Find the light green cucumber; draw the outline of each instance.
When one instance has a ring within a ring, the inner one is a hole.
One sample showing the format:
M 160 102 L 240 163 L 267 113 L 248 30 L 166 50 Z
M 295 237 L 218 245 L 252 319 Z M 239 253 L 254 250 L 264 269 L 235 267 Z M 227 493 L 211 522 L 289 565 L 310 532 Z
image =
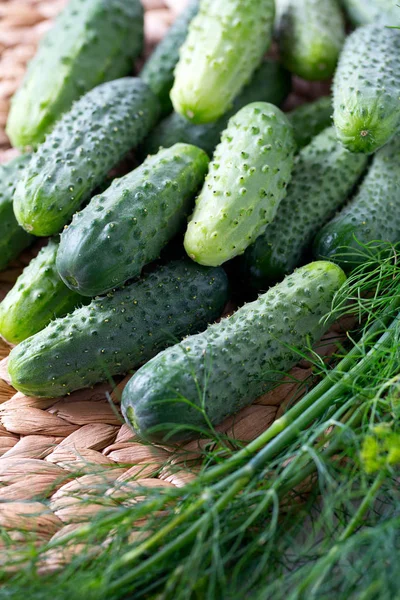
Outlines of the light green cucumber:
M 139 0 L 69 0 L 68 4 L 42 41 L 36 55 L 30 64 L 22 84 L 13 99 L 7 126 L 7 132 L 14 146 L 35 146 L 43 141 L 46 135 L 64 112 L 68 111 L 75 100 L 100 83 L 127 75 L 132 71 L 134 59 L 141 53 L 143 45 L 143 10 Z
M 6 269 L 8 263 L 14 259 L 27 247 L 33 242 L 34 238 L 25 231 L 18 223 L 14 214 L 13 205 L 13 198 L 17 182 L 22 176 L 24 170 L 30 160 L 30 155 L 23 155 L 14 159 L 6 164 L 0 165 L 0 270 Z
M 260 102 L 248 105 L 231 118 L 213 157 L 205 183 L 199 196 L 185 236 L 184 244 L 187 254 L 195 261 L 205 265 L 217 266 L 244 252 L 247 247 L 252 244 L 274 218 L 280 203 L 286 194 L 286 189 L 291 177 L 295 150 L 292 127 L 284 114 L 276 107 L 267 103 Z
M 100 295 L 123 284 L 129 279 L 139 276 L 144 266 L 159 257 L 161 250 L 183 227 L 194 203 L 194 197 L 204 181 L 209 161 L 207 155 L 199 148 L 184 144 L 177 144 L 171 148 L 160 151 L 157 155 L 150 157 L 138 168 L 122 178 L 115 180 L 105 192 L 94 198 L 84 210 L 76 214 L 71 224 L 63 233 L 57 259 L 57 268 L 62 278 L 69 287 L 86 296 Z
M 11 290 L 0 304 L 0 334 L 7 342 L 16 344 L 42 330 L 55 318 L 65 315 L 88 300 L 70 290 L 62 281 L 56 269 L 56 257 L 58 246 L 57 241 L 51 240 L 28 265 L 20 276 Z
M 318 341 L 330 324 L 324 318 L 331 308 L 333 298 L 345 280 L 344 271 L 330 262 L 316 262 L 301 268 L 255 301 L 244 306 L 231 316 L 210 327 L 204 332 L 189 338 L 161 353 L 136 372 L 125 388 L 122 397 L 122 412 L 128 424 L 143 437 L 155 441 L 175 441 L 199 435 L 199 431 L 208 429 L 209 422 L 217 426 L 226 417 L 235 413 L 272 388 L 297 361 L 308 345 Z
M 193 18 L 198 13 L 198 0 L 190 0 L 188 5 L 177 18 L 165 35 L 145 64 L 140 74 L 140 76 L 149 86 L 160 101 L 163 115 L 169 114 L 172 110 L 172 103 L 170 97 L 170 92 L 173 86 L 174 80 L 174 70 L 179 59 L 179 51 L 187 36 L 189 25 Z
M 385 25 L 392 26 L 399 20 L 399 6 L 397 0 L 340 0 L 352 24 L 358 26 L 370 23 L 375 23 L 379 21 Z
M 380 25 L 373 24 L 358 28 L 348 37 L 340 59 L 334 82 L 334 120 L 339 140 L 352 152 L 373 153 L 391 139 L 400 126 L 400 31 Z
M 89 305 L 76 310 L 71 314 L 50 323 L 47 328 L 26 340 L 13 349 L 9 357 L 8 370 L 14 387 L 29 396 L 48 397 L 58 397 L 135 369 L 160 351 L 191 333 L 200 331 L 220 316 L 228 297 L 228 283 L 226 275 L 222 269 L 208 269 L 187 261 L 175 261 L 165 266 L 159 267 L 142 279 L 103 297 L 94 299 Z
M 332 124 L 332 118 L 333 110 L 331 97 L 322 97 L 314 101 L 301 105 L 287 114 L 288 117 L 293 127 L 294 135 L 297 146 L 299 150 L 308 145 L 314 137 Z
M 220 140 L 221 134 L 226 127 L 229 120 L 236 112 L 248 104 L 258 101 L 269 102 L 278 106 L 282 104 L 290 92 L 291 86 L 290 74 L 276 61 L 267 58 L 255 72 L 250 82 L 239 94 L 234 101 L 232 108 L 215 122 L 199 125 L 193 124 L 182 116 L 174 112 L 158 124 L 145 141 L 141 150 L 144 155 L 156 153 L 162 147 L 166 148 L 180 142 L 192 144 L 201 148 L 211 157 Z
M 175 80 L 171 95 L 174 110 L 196 124 L 215 121 L 229 110 L 234 99 L 243 87 L 250 79 L 253 73 L 260 63 L 271 42 L 275 11 L 274 0 L 200 0 L 199 14 L 191 22 L 188 36 L 180 51 L 180 58 L 175 71 Z
M 321 80 L 330 78 L 333 74 L 345 39 L 345 28 L 344 19 L 339 6 L 336 0 L 277 0 L 277 8 L 276 31 L 280 52 L 284 65 L 295 74 L 307 80 Z
M 379 254 L 390 243 L 398 245 L 400 241 L 400 173 L 398 168 L 400 157 L 400 137 L 396 135 L 394 139 L 376 153 L 370 168 L 355 197 L 336 217 L 321 230 L 315 241 L 314 248 L 314 255 L 328 257 L 348 271 Z
M 143 140 L 157 120 L 159 113 L 158 100 L 144 82 L 136 78 L 123 78 L 97 86 L 74 104 L 71 110 L 63 116 L 32 158 L 17 186 L 14 198 L 14 209 L 18 222 L 29 232 L 39 236 L 48 236 L 58 233 L 70 220 L 75 211 L 88 199 L 95 188 L 106 178 L 107 174 L 128 152 Z
M 281 202 L 276 217 L 264 232 L 240 259 L 240 269 L 249 286 L 256 289 L 267 289 L 269 285 L 281 279 L 304 261 L 316 235 L 320 229 L 346 201 L 367 165 L 367 156 L 349 153 L 336 139 L 335 130 L 331 127 L 322 132 L 306 147 L 301 151 L 297 159 L 286 198 Z

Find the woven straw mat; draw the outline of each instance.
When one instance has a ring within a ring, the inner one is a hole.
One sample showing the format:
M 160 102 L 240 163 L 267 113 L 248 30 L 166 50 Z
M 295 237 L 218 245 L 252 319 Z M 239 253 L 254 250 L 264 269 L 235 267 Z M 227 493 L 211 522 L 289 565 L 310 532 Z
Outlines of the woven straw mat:
M 169 450 L 142 444 L 122 421 L 118 407 L 120 393 L 127 379 L 121 381 L 114 393 L 106 383 L 59 399 L 35 399 L 14 391 L 7 382 L 6 360 L 10 349 L 0 341 L 0 376 L 5 379 L 0 384 L 0 526 L 12 530 L 16 528 L 35 535 L 38 540 L 47 540 L 68 530 L 79 516 L 82 523 L 93 513 L 87 503 L 80 512 L 76 497 L 77 489 L 81 498 L 93 491 L 95 504 L 96 483 L 99 479 L 111 488 L 133 477 L 143 486 L 182 486 L 196 475 Z M 26 63 L 34 54 L 38 41 L 51 25 L 51 21 L 64 5 L 66 0 L 0 0 L 0 162 L 8 161 L 19 153 L 11 148 L 4 130 L 10 100 L 24 73 Z M 243 410 L 233 419 L 229 419 L 218 429 L 244 442 L 254 439 L 266 429 L 283 410 L 287 401 L 292 402 L 299 393 L 297 384 L 289 381 Z M 160 40 L 186 0 L 143 0 L 146 10 L 146 54 Z M 12 286 L 22 269 L 34 255 L 35 249 L 24 253 L 8 270 L 0 274 L 0 301 Z M 327 88 L 319 84 L 310 85 L 295 80 L 294 90 L 286 106 L 290 108 L 325 93 Z M 334 351 L 336 341 L 344 336 L 344 323 L 333 328 L 321 344 L 321 354 L 328 355 Z M 304 382 L 311 376 L 309 365 L 303 361 L 293 371 L 294 378 Z M 184 448 L 195 452 L 199 442 L 192 442 Z

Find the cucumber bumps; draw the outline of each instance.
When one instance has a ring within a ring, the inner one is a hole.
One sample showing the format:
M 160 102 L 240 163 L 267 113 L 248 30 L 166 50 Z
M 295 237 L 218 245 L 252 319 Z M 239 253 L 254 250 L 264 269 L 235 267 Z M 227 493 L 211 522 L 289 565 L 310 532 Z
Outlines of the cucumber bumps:
M 85 93 L 102 82 L 115 79 L 127 75 L 131 72 L 134 60 L 141 52 L 143 44 L 143 10 L 139 0 L 69 0 L 68 4 L 42 42 L 36 55 L 30 64 L 22 86 L 14 97 L 7 125 L 7 132 L 14 146 L 36 145 L 44 140 L 45 136 L 64 112 L 70 109 L 72 103 Z
M 312 140 L 316 136 L 332 124 L 332 118 L 333 110 L 331 97 L 322 97 L 312 102 L 304 104 L 287 113 L 287 115 L 292 125 L 296 143 L 299 150 L 308 145 Z
M 388 142 L 400 126 L 400 31 L 380 25 L 371 24 L 360 28 L 351 34 L 347 40 L 341 56 L 334 80 L 334 122 L 339 140 L 352 152 L 372 153 Z
M 251 287 L 258 289 L 265 289 L 271 284 L 281 279 L 301 263 L 320 229 L 346 201 L 367 164 L 367 156 L 360 154 L 352 154 L 337 141 L 333 126 L 319 134 L 311 143 L 300 152 L 293 173 L 286 198 L 281 202 L 276 217 L 263 233 L 241 258 L 241 269 Z
M 66 317 L 53 321 L 46 329 L 24 341 L 11 351 L 8 367 L 13 386 L 20 391 L 30 396 L 57 397 L 124 373 L 135 368 L 172 343 L 188 334 L 202 330 L 207 324 L 219 317 L 228 298 L 228 281 L 223 269 L 208 269 L 187 261 L 177 261 L 159 268 L 144 278 L 104 297 L 95 299 L 88 306 L 78 309 Z
M 375 256 L 385 247 L 385 243 L 400 243 L 400 175 L 398 167 L 400 158 L 400 137 L 397 136 L 376 154 L 368 173 L 362 183 L 358 192 L 352 201 L 329 223 L 320 232 L 315 242 L 314 249 L 315 256 L 328 257 L 347 271 L 351 271 L 354 267 Z
M 273 387 L 299 359 L 298 349 L 302 351 L 321 337 L 330 324 L 323 318 L 330 310 L 333 297 L 345 280 L 345 275 L 339 267 L 327 262 L 316 262 L 300 269 L 255 301 L 240 308 L 234 315 L 211 326 L 203 333 L 188 338 L 158 355 L 136 373 L 125 388 L 122 398 L 122 411 L 127 422 L 143 437 L 156 441 L 164 440 L 173 441 L 198 435 L 199 428 L 208 428 L 208 421 L 217 426 L 225 417 L 233 414 Z
M 241 89 L 249 80 L 271 43 L 274 17 L 274 0 L 201 0 L 199 12 L 190 25 L 188 37 L 181 50 L 180 57 L 175 73 L 175 81 L 171 94 L 174 110 L 195 123 L 205 123 L 214 121 L 228 111 L 233 100 Z
M 122 159 L 128 151 L 140 143 L 155 123 L 159 115 L 159 106 L 157 98 L 144 82 L 136 78 L 123 78 L 102 85 L 89 92 L 74 104 L 71 110 L 65 114 L 33 156 L 16 190 L 14 198 L 14 209 L 18 222 L 29 232 L 39 236 L 48 236 L 58 233 L 69 220 L 82 203 L 88 199 L 92 191 L 103 181 L 108 171 Z
M 82 212 L 76 214 L 71 224 L 63 233 L 57 259 L 57 265 L 60 275 L 69 287 L 86 296 L 99 295 L 119 286 L 140 274 L 144 266 L 159 257 L 160 252 L 170 239 L 182 229 L 194 203 L 194 198 L 205 177 L 209 161 L 207 155 L 197 147 L 182 144 L 178 144 L 149 158 L 136 170 L 117 180 L 102 194 L 94 198 Z
M 204 265 L 217 266 L 242 253 L 263 231 L 274 218 L 280 202 L 286 195 L 286 189 L 291 177 L 296 147 L 293 137 L 292 127 L 284 114 L 276 107 L 270 104 L 261 102 L 248 105 L 236 114 L 230 121 L 215 152 L 204 186 L 197 200 L 195 209 L 188 226 L 184 242 L 186 251 L 192 259 Z
M 52 319 L 66 314 L 88 300 L 70 290 L 62 281 L 56 269 L 56 256 L 59 244 L 52 240 L 46 245 L 24 270 L 11 290 L 0 304 L 0 335 L 8 342 L 16 344 L 45 328 Z
M 277 0 L 277 38 L 283 62 L 288 69 L 297 75 L 307 80 L 318 80 L 330 78 L 333 74 L 345 39 L 345 26 L 342 14 L 336 0 Z
M 13 205 L 13 198 L 17 182 L 22 176 L 23 172 L 30 160 L 30 155 L 23 155 L 15 159 L 4 165 L 0 165 L 0 270 L 3 270 L 8 265 L 10 261 L 17 257 L 21 251 L 33 243 L 34 238 L 25 231 L 18 223 L 14 214 Z

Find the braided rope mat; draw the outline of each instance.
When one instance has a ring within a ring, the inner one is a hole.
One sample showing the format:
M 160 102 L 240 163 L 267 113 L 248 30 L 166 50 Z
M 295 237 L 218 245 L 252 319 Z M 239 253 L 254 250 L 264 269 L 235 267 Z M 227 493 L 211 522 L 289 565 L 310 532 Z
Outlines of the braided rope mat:
M 11 539 L 18 543 L 31 534 L 37 543 L 67 532 L 79 522 L 87 521 L 99 507 L 96 503 L 97 484 L 105 482 L 111 495 L 122 483 L 134 478 L 138 486 L 180 486 L 195 477 L 195 469 L 189 469 L 181 454 L 141 443 L 123 422 L 118 409 L 119 395 L 127 379 L 121 381 L 113 392 L 107 383 L 75 393 L 64 399 L 40 399 L 27 397 L 15 391 L 7 382 L 6 364 L 9 347 L 0 342 L 0 390 L 0 526 L 9 530 Z M 0 4 L 0 162 L 9 160 L 19 152 L 10 148 L 4 131 L 10 99 L 23 75 L 27 61 L 33 56 L 38 41 L 51 24 L 51 20 L 65 4 L 65 0 L 3 0 Z M 294 401 L 300 392 L 296 381 L 307 382 L 311 375 L 310 366 L 303 361 L 292 372 L 292 379 L 225 422 L 218 429 L 232 438 L 246 442 L 253 440 L 269 426 L 289 402 Z M 159 41 L 186 0 L 144 0 L 146 11 L 146 54 Z M 34 255 L 35 250 L 29 250 L 0 275 L 0 301 L 12 286 L 22 269 Z M 294 92 L 288 100 L 287 109 L 326 92 L 326 86 L 295 81 Z M 336 325 L 325 337 L 320 346 L 320 355 L 327 356 L 335 350 L 338 339 L 344 338 L 347 322 Z M 199 442 L 192 442 L 182 448 L 195 457 Z

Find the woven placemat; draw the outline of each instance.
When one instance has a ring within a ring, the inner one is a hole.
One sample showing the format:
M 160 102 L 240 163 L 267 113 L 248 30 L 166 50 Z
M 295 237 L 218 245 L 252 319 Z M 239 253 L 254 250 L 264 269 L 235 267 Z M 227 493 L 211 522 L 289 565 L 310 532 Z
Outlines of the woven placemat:
M 75 393 L 64 399 L 40 399 L 27 397 L 8 386 L 6 364 L 9 347 L 0 341 L 0 374 L 6 381 L 0 381 L 0 524 L 15 534 L 13 539 L 18 543 L 22 531 L 33 534 L 38 542 L 58 536 L 79 522 L 87 520 L 98 508 L 95 501 L 97 483 L 106 481 L 111 491 L 129 479 L 135 478 L 140 486 L 181 486 L 196 476 L 194 469 L 180 459 L 183 454 L 143 444 L 123 422 L 118 407 L 120 393 L 127 379 L 120 382 L 115 390 L 108 383 Z M 24 73 L 27 62 L 34 54 L 38 41 L 51 25 L 51 21 L 65 4 L 65 0 L 9 0 L 0 4 L 0 162 L 9 160 L 18 153 L 10 147 L 4 131 L 10 100 Z M 230 437 L 246 442 L 254 439 L 268 427 L 284 409 L 286 404 L 294 401 L 299 393 L 298 382 L 309 382 L 312 373 L 309 365 L 303 361 L 294 369 L 290 380 L 222 424 L 219 429 Z M 143 0 L 146 10 L 146 54 L 161 38 L 187 0 Z M 24 253 L 7 271 L 0 273 L 0 299 L 7 293 L 23 268 L 35 254 L 37 248 Z M 311 86 L 296 79 L 293 93 L 288 100 L 287 109 L 327 92 L 326 85 L 316 84 Z M 336 325 L 324 338 L 320 347 L 321 355 L 330 355 L 345 335 L 346 323 Z M 194 457 L 199 447 L 199 442 L 193 442 L 180 449 Z

